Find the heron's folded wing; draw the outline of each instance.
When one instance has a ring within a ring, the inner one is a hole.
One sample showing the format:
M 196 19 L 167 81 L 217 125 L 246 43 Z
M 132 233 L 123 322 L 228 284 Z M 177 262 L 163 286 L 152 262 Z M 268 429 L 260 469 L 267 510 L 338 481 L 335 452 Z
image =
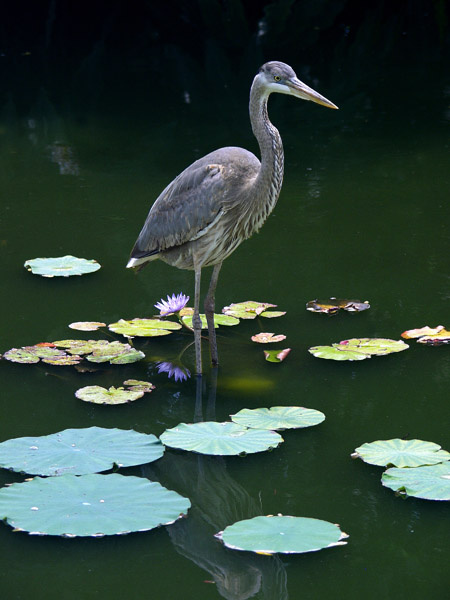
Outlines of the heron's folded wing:
M 180 174 L 161 194 L 155 202 L 148 215 L 147 219 L 132 251 L 132 256 L 141 256 L 156 253 L 185 243 L 197 239 L 212 226 L 215 220 L 220 217 L 226 197 L 227 186 L 226 182 L 227 176 L 225 167 L 219 164 L 201 164 L 197 161 Z

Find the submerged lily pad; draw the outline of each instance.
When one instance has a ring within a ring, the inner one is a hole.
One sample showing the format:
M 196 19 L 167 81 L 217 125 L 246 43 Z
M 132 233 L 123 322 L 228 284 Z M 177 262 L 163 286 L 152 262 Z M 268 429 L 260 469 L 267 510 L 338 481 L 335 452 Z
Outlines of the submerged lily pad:
M 34 274 L 49 277 L 62 276 L 67 277 L 75 275 L 81 275 L 97 271 L 101 266 L 98 262 L 92 259 L 90 260 L 67 255 L 67 256 L 52 258 L 38 258 L 27 260 L 23 265 Z
M 285 312 L 279 311 L 267 311 L 267 308 L 275 308 L 277 305 L 269 303 L 265 303 L 254 301 L 244 301 L 246 302 L 234 303 L 223 308 L 222 312 L 227 315 L 240 319 L 253 319 L 258 316 L 271 317 L 281 316 L 285 314 Z
M 132 337 L 136 336 L 143 337 L 151 337 L 169 335 L 172 331 L 181 329 L 181 324 L 174 321 L 157 319 L 146 319 L 136 318 L 131 320 L 127 320 L 121 319 L 117 322 L 108 325 L 108 328 L 112 331 L 127 337 Z
M 356 449 L 352 456 L 354 458 L 360 458 L 365 462 L 370 464 L 384 466 L 393 465 L 397 467 L 416 467 L 424 465 L 431 465 L 450 460 L 450 454 L 444 450 L 436 443 L 414 439 L 410 440 L 397 439 L 379 440 L 370 443 L 366 443 Z
M 108 429 L 96 427 L 79 429 L 68 429 L 47 436 L 14 438 L 0 443 L 0 466 L 17 472 L 24 472 L 35 475 L 52 476 L 69 473 L 75 475 L 100 472 L 110 469 L 115 465 L 122 467 L 138 465 L 154 461 L 160 458 L 164 452 L 164 447 L 155 435 L 135 432 L 134 430 Z
M 214 314 L 214 325 L 216 329 L 221 325 L 228 326 L 233 326 L 239 324 L 239 319 L 235 317 L 223 314 Z M 187 327 L 191 329 L 193 328 L 192 322 L 194 309 L 187 307 L 180 311 L 180 317 L 183 324 Z M 202 329 L 207 329 L 207 322 L 205 314 L 199 314 L 202 325 Z
M 341 531 L 338 525 L 318 519 L 277 515 L 279 516 L 260 516 L 240 521 L 229 526 L 214 536 L 219 539 L 229 548 L 237 550 L 250 551 L 261 554 L 290 553 L 302 553 L 316 551 L 326 548 L 346 544 L 345 540 L 349 536 Z
M 330 346 L 318 346 L 309 348 L 309 352 L 318 358 L 337 360 L 363 360 L 375 355 L 379 356 L 402 351 L 410 347 L 401 340 L 394 340 L 382 338 L 355 338 L 335 343 Z
M 102 327 L 106 327 L 106 324 L 102 322 L 93 322 L 84 321 L 80 322 L 74 322 L 70 324 L 69 323 L 69 328 L 82 331 L 95 331 Z
M 262 332 L 251 337 L 251 340 L 257 343 L 274 343 L 282 341 L 286 339 L 286 336 L 282 334 L 275 335 L 274 333 L 264 333 Z
M 321 411 L 295 406 L 277 406 L 269 408 L 248 409 L 246 408 L 231 416 L 232 421 L 239 424 L 250 428 L 275 430 L 297 428 L 303 428 L 313 426 L 318 424 L 325 420 L 325 416 Z
M 137 400 L 143 396 L 145 392 L 142 390 L 134 390 L 132 389 L 126 390 L 122 387 L 116 388 L 112 386 L 108 389 L 95 385 L 81 388 L 74 393 L 76 397 L 84 401 L 99 404 L 105 404 L 112 405 L 123 404 Z
M 287 356 L 290 352 L 291 350 L 290 348 L 286 348 L 282 350 L 265 350 L 264 352 L 265 360 L 269 362 L 279 363 L 283 361 Z
M 72 537 L 81 536 L 101 537 L 107 535 L 125 534 L 137 531 L 147 531 L 161 525 L 168 525 L 185 515 L 190 507 L 190 500 L 145 478 L 112 474 L 90 474 L 78 476 L 67 474 L 59 477 L 37 478 L 0 489 L 0 518 L 4 520 L 17 531 L 26 531 L 33 535 L 52 535 Z
M 322 301 L 316 300 L 309 301 L 306 305 L 306 309 L 309 311 L 318 313 L 335 314 L 341 309 L 350 312 L 360 312 L 369 309 L 370 305 L 368 301 L 361 302 L 360 300 L 337 299 L 332 297 L 327 300 Z
M 176 427 L 165 431 L 160 437 L 162 443 L 168 446 L 209 455 L 236 455 L 260 452 L 277 447 L 284 440 L 280 435 L 273 431 L 250 429 L 232 422 L 201 422 L 192 424 L 181 423 Z
M 446 501 L 450 501 L 450 462 L 446 462 L 428 466 L 422 466 L 414 468 L 391 468 L 385 471 L 382 476 L 382 484 L 398 493 L 423 499 Z

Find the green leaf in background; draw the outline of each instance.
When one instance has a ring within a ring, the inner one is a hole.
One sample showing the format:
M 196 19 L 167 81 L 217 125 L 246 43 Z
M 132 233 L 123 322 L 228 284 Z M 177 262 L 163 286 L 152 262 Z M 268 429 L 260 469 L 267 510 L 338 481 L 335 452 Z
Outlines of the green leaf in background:
M 314 357 L 333 360 L 363 360 L 375 355 L 379 356 L 402 351 L 410 347 L 401 340 L 394 340 L 382 338 L 354 338 L 335 343 L 330 346 L 318 346 L 309 348 L 309 351 Z
M 345 539 L 349 536 L 341 531 L 338 525 L 322 520 L 310 518 L 278 515 L 280 516 L 260 516 L 237 522 L 215 535 L 230 549 L 249 551 L 261 554 L 288 553 L 302 553 L 316 551 L 326 548 L 346 544 Z
M 234 317 L 223 314 L 214 314 L 214 324 L 216 329 L 221 325 L 228 326 L 233 326 L 239 324 L 239 319 Z M 194 312 L 192 308 L 185 308 L 180 311 L 180 317 L 183 324 L 190 329 L 193 329 L 192 320 Z M 207 329 L 207 322 L 205 314 L 200 314 L 200 317 L 202 325 L 202 329 Z
M 151 337 L 169 335 L 172 331 L 181 329 L 181 324 L 177 322 L 168 320 L 136 318 L 131 320 L 127 320 L 121 319 L 117 322 L 108 325 L 109 330 L 127 337 L 132 337 L 136 336 L 143 337 Z
M 69 429 L 46 436 L 14 438 L 0 443 L 0 467 L 19 472 L 23 472 L 35 475 L 52 476 L 66 474 L 78 475 L 103 471 L 110 469 L 115 465 L 122 467 L 138 465 L 154 461 L 163 455 L 165 449 L 156 436 L 137 432 L 133 430 L 109 429 L 97 427 L 79 429 Z
M 147 531 L 161 525 L 168 525 L 185 515 L 190 507 L 189 499 L 144 478 L 111 474 L 90 474 L 78 476 L 67 474 L 59 477 L 37 478 L 0 489 L 0 518 L 4 520 L 17 531 L 26 531 L 33 535 L 53 535 L 71 537 L 83 536 L 100 537 L 107 535 L 125 534 L 138 531 Z
M 274 431 L 250 429 L 231 422 L 200 422 L 192 424 L 181 423 L 176 427 L 165 431 L 160 437 L 162 443 L 168 446 L 209 455 L 233 455 L 246 454 L 264 451 L 277 447 L 284 439 Z
M 414 439 L 410 440 L 397 439 L 379 440 L 370 443 L 366 443 L 356 449 L 352 456 L 354 458 L 360 458 L 365 462 L 370 464 L 384 466 L 393 465 L 397 467 L 416 467 L 424 465 L 431 465 L 450 460 L 450 454 L 444 450 L 436 443 Z
M 96 385 L 91 386 L 87 386 L 79 389 L 75 392 L 75 396 L 83 401 L 98 404 L 116 405 L 123 404 L 134 401 L 142 397 L 145 393 L 142 389 L 136 390 L 131 389 L 127 390 L 121 387 L 117 388 L 112 386 L 108 389 Z
M 23 266 L 34 274 L 49 278 L 57 276 L 69 277 L 75 275 L 81 275 L 97 271 L 102 266 L 96 261 L 67 255 L 63 257 L 49 258 L 38 258 L 27 260 Z
M 401 494 L 429 500 L 450 501 L 450 461 L 430 466 L 424 466 L 413 468 L 390 468 L 383 473 L 381 481 L 383 485 Z
M 232 421 L 246 427 L 260 429 L 281 430 L 285 429 L 310 427 L 318 424 L 325 420 L 325 415 L 321 412 L 317 410 L 294 406 L 277 406 L 269 408 L 248 409 L 246 408 L 231 416 Z

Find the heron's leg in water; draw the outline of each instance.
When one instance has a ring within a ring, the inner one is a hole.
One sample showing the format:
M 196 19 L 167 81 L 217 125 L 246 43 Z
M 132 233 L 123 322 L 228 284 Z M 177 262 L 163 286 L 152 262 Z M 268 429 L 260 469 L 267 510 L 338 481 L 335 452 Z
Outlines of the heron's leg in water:
M 195 266 L 195 287 L 194 310 L 193 318 L 192 322 L 194 331 L 195 351 L 196 357 L 196 372 L 198 376 L 202 374 L 201 340 L 201 321 L 199 311 L 201 279 L 201 268 Z
M 215 297 L 215 292 L 219 274 L 222 265 L 222 261 L 214 266 L 211 278 L 209 289 L 204 303 L 207 322 L 208 327 L 211 361 L 214 366 L 218 364 L 218 353 L 215 328 L 214 325 Z

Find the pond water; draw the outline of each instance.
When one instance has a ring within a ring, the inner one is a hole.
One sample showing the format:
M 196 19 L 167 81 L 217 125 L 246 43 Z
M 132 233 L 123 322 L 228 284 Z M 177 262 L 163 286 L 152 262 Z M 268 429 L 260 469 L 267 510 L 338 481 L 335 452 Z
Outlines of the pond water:
M 448 592 L 448 503 L 399 498 L 380 484 L 382 469 L 349 458 L 355 448 L 365 442 L 396 437 L 430 440 L 450 450 L 448 388 L 450 364 L 449 347 L 428 348 L 413 341 L 404 353 L 357 362 L 340 363 L 313 358 L 306 349 L 352 337 L 399 337 L 405 329 L 450 324 L 449 238 L 448 93 L 442 74 L 412 72 L 385 78 L 379 90 L 345 94 L 341 85 L 312 85 L 341 107 L 338 112 L 285 97 L 272 97 L 268 111 L 283 136 L 286 159 L 285 180 L 278 206 L 259 234 L 242 245 L 223 265 L 216 296 L 218 307 L 249 299 L 272 302 L 288 313 L 280 319 L 248 321 L 218 331 L 220 366 L 217 373 L 207 369 L 200 385 L 194 377 L 179 383 L 157 371 L 156 362 L 177 359 L 191 340 L 189 332 L 134 343 L 146 353 L 146 360 L 127 366 L 110 366 L 91 373 L 79 373 L 72 368 L 0 363 L 2 378 L 0 439 L 53 433 L 69 427 L 120 427 L 158 435 L 181 422 L 225 419 L 242 408 L 299 405 L 324 411 L 327 420 L 315 428 L 283 432 L 285 442 L 275 451 L 243 457 L 215 458 L 167 450 L 161 461 L 122 472 L 148 477 L 190 498 L 193 506 L 187 519 L 151 532 L 99 539 L 36 538 L 0 527 L 2 596 L 9 599 L 98 598 L 268 599 L 327 598 L 444 598 Z M 154 198 L 179 171 L 195 159 L 221 145 L 238 145 L 258 151 L 247 120 L 246 93 L 195 97 L 164 91 L 160 100 L 146 87 L 133 90 L 112 90 L 110 103 L 96 105 L 95 88 L 90 97 L 74 96 L 68 110 L 44 88 L 33 98 L 10 97 L 0 109 L 0 171 L 3 183 L 0 217 L 2 352 L 10 348 L 71 337 L 102 338 L 104 334 L 75 334 L 66 325 L 79 320 L 113 321 L 154 315 L 154 303 L 167 294 L 182 292 L 193 296 L 193 275 L 155 261 L 136 277 L 124 264 Z M 229 524 L 248 517 L 277 513 L 318 518 L 337 523 L 349 534 L 348 545 L 305 555 L 260 556 L 227 550 L 212 536 Z M 128 377 L 153 381 L 156 391 L 132 404 L 115 407 L 94 406 L 75 399 L 74 392 L 84 385 L 119 386 Z M 45 279 L 31 275 L 22 266 L 27 258 L 70 255 L 97 259 L 103 266 L 96 274 L 66 279 Z M 369 300 L 372 308 L 360 314 L 317 315 L 305 311 L 306 301 L 333 296 Z M 260 330 L 286 334 L 291 353 L 282 365 L 264 362 L 262 348 L 249 340 Z M 182 355 L 183 365 L 194 373 L 193 346 Z M 0 484 L 23 480 L 23 476 L 1 471 Z M 425 81 L 426 94 L 416 91 L 419 77 Z

